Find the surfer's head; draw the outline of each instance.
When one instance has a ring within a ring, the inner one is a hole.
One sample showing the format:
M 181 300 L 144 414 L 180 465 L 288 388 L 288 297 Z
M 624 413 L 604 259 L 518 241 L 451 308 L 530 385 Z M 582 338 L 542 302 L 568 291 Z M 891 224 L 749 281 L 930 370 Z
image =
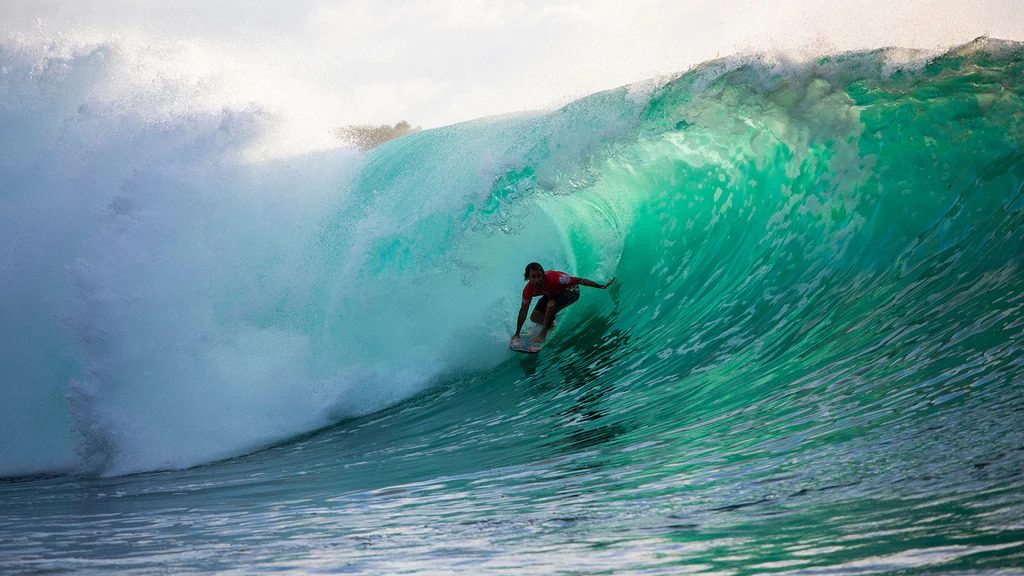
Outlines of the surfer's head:
M 532 262 L 526 266 L 524 273 L 524 279 L 537 286 L 539 286 L 543 283 L 544 269 L 538 262 Z

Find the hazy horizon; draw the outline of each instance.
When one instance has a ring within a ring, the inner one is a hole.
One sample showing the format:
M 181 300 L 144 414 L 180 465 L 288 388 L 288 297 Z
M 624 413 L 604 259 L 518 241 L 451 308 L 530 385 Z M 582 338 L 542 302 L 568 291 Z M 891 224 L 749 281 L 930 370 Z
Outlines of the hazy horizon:
M 766 52 L 801 58 L 826 53 L 891 46 L 938 51 L 983 36 L 1024 41 L 1024 10 L 1014 1 L 892 3 L 874 0 L 822 4 L 810 1 L 732 2 L 654 0 L 625 4 L 616 1 L 380 2 L 303 0 L 285 8 L 274 2 L 137 2 L 127 6 L 115 0 L 86 3 L 5 0 L 0 6 L 0 28 L 5 44 L 33 45 L 46 44 L 89 45 L 112 43 L 138 55 L 151 74 L 183 75 L 217 87 L 225 103 L 257 105 L 285 118 L 297 140 L 330 139 L 324 126 L 393 124 L 401 120 L 427 128 L 494 115 L 554 107 L 593 92 L 681 72 L 701 62 L 735 53 Z

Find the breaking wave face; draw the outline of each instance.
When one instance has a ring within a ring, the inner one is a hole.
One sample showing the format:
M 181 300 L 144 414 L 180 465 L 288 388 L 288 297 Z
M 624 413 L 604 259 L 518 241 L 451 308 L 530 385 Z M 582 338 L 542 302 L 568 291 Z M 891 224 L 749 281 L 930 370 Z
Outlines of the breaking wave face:
M 116 45 L 60 55 L 23 48 L 0 48 L 0 203 L 0 427 L 0 475 L 82 472 L 110 475 L 195 465 L 241 454 L 390 405 L 468 375 L 486 374 L 495 393 L 522 381 L 507 345 L 518 307 L 522 268 L 529 260 L 598 280 L 619 277 L 611 291 L 589 291 L 563 318 L 535 368 L 560 377 L 588 399 L 557 442 L 525 441 L 517 459 L 541 458 L 547 450 L 605 450 L 638 445 L 633 463 L 743 463 L 777 472 L 825 459 L 823 478 L 887 461 L 914 462 L 938 475 L 976 457 L 1019 472 L 1022 445 L 1024 301 L 1024 52 L 1018 44 L 983 39 L 938 56 L 891 50 L 846 54 L 792 66 L 750 57 L 712 62 L 660 84 L 630 86 L 590 96 L 554 112 L 480 121 L 413 134 L 363 155 L 341 150 L 282 160 L 254 160 L 245 153 L 272 129 L 274 120 L 258 109 L 190 109 L 191 88 L 171 82 L 124 82 L 131 59 Z M 495 425 L 507 432 L 547 430 L 548 417 L 507 415 Z

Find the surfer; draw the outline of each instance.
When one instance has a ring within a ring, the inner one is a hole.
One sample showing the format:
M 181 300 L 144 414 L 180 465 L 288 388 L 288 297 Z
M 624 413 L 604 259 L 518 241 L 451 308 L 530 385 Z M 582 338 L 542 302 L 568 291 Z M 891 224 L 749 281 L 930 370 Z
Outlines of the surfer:
M 554 323 L 555 317 L 560 310 L 576 302 L 579 298 L 579 285 L 596 288 L 605 289 L 615 281 L 614 277 L 606 283 L 600 284 L 588 279 L 573 277 L 563 272 L 555 270 L 545 271 L 539 263 L 533 262 L 526 266 L 524 276 L 527 283 L 522 292 L 522 302 L 517 320 L 516 331 L 511 340 L 512 347 L 517 346 L 532 298 L 536 296 L 542 296 L 530 317 L 531 321 L 541 326 L 541 330 L 533 339 L 531 348 L 539 348 Z

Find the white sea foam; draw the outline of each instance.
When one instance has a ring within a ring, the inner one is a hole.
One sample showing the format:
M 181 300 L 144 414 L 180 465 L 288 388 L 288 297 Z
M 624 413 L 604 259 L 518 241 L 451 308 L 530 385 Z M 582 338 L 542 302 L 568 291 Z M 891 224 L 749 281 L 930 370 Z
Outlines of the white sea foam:
M 181 78 L 130 76 L 147 72 L 124 46 L 110 44 L 78 49 L 47 50 L 26 46 L 3 48 L 0 121 L 6 132 L 0 147 L 0 247 L 0 342 L 0 427 L 0 476 L 77 469 L 107 474 L 187 466 L 235 454 L 398 401 L 419 390 L 458 361 L 439 360 L 439 351 L 463 326 L 450 321 L 460 292 L 444 283 L 459 276 L 397 268 L 367 279 L 363 250 L 379 249 L 380 240 L 410 227 L 447 201 L 429 201 L 399 216 L 386 201 L 362 212 L 346 209 L 360 157 L 346 149 L 254 162 L 252 152 L 274 135 L 274 118 L 254 106 L 231 108 L 203 106 L 202 87 Z M 325 226 L 335 234 L 325 243 Z M 432 299 L 426 309 L 417 297 Z

